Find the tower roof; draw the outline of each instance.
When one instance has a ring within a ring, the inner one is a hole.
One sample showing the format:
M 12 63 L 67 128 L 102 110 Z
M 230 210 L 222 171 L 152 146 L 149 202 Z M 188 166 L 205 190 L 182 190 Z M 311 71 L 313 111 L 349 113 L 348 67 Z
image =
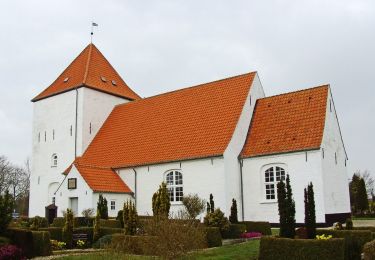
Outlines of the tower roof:
M 89 44 L 73 61 L 51 85 L 34 98 L 31 100 L 33 102 L 55 95 L 66 92 L 79 87 L 85 87 L 131 100 L 141 99 L 133 90 L 132 91 L 108 61 L 94 44 Z

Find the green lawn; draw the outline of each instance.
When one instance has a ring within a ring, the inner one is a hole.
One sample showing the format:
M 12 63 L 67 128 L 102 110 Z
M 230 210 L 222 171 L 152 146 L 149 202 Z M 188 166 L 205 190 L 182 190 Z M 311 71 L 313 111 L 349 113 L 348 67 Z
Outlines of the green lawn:
M 252 240 L 247 242 L 215 248 L 202 250 L 191 253 L 186 256 L 182 258 L 182 260 L 195 259 L 217 259 L 221 260 L 228 259 L 257 259 L 258 255 L 259 247 L 260 240 Z M 107 252 L 100 252 L 100 253 L 80 255 L 78 256 L 65 256 L 57 259 L 64 260 L 99 260 L 103 259 L 107 260 L 114 259 L 133 259 L 137 260 L 144 259 L 156 259 L 151 257 L 138 256 L 132 256 Z

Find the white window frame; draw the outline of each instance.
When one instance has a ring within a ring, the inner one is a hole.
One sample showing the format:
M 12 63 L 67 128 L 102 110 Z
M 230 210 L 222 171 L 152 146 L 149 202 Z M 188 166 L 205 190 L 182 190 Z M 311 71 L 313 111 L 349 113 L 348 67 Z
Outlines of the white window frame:
M 281 179 L 285 182 L 287 174 L 287 169 L 286 165 L 278 164 L 271 164 L 273 165 L 268 165 L 263 167 L 261 176 L 262 180 L 262 188 L 263 192 L 262 197 L 262 201 L 267 203 L 268 202 L 277 202 L 277 184 Z
M 58 157 L 56 153 L 54 153 L 51 158 L 51 167 L 57 167 L 58 165 Z
M 110 203 L 110 209 L 112 210 L 116 210 L 116 200 L 111 200 Z M 112 204 L 113 201 L 113 206 Z
M 165 182 L 166 182 L 171 204 L 182 204 L 183 194 L 184 194 L 183 187 L 183 174 L 181 170 L 177 169 L 178 170 L 170 170 L 165 173 Z

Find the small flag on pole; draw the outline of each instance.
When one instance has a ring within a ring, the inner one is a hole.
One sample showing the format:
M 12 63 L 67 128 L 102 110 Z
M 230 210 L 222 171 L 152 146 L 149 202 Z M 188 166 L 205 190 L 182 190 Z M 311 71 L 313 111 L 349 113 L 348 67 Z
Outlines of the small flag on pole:
M 98 27 L 98 24 L 94 22 L 92 22 L 91 31 L 91 43 L 92 43 L 94 31 L 94 29 L 93 31 L 94 27 Z

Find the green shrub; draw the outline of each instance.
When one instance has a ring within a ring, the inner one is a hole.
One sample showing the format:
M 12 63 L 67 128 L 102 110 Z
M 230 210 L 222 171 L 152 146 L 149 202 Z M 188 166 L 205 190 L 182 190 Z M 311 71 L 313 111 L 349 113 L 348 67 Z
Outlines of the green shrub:
M 159 189 L 153 194 L 152 201 L 152 205 L 153 215 L 156 216 L 161 216 L 168 217 L 170 208 L 171 205 L 168 191 L 167 186 L 165 182 L 162 182 L 160 186 L 159 184 Z
M 372 240 L 371 232 L 367 230 L 362 231 L 360 230 L 325 230 L 319 229 L 321 230 L 317 230 L 317 235 L 321 235 L 323 234 L 327 235 L 331 235 L 335 238 L 344 238 L 345 240 L 345 259 L 348 260 L 352 260 L 361 259 L 362 247 L 363 249 L 364 244 Z
M 103 228 L 122 228 L 121 223 L 119 220 L 110 219 L 106 220 L 107 219 L 101 219 L 100 222 L 100 227 Z
M 364 260 L 371 260 L 375 259 L 375 241 L 371 241 L 371 242 L 366 243 L 363 248 L 364 258 Z
M 218 227 L 206 227 L 206 237 L 207 245 L 209 248 L 213 247 L 217 247 L 222 246 L 222 238 L 220 230 Z
M 106 197 L 105 199 L 102 194 L 99 194 L 99 198 L 97 204 L 97 210 L 102 218 L 104 219 L 108 219 L 108 209 Z
M 86 234 L 87 236 L 87 240 L 88 238 L 87 242 L 90 244 L 94 243 L 93 242 L 93 227 L 80 227 L 78 228 L 74 228 L 73 230 L 73 234 Z
M 79 217 L 75 217 L 74 220 L 74 227 L 91 227 L 93 226 L 94 218 Z
M 310 260 L 326 259 L 333 260 L 340 260 L 344 259 L 344 239 L 331 239 L 327 240 L 305 239 L 292 239 L 284 238 L 266 237 L 262 237 L 260 243 L 259 260 L 272 260 L 276 259 L 285 260 L 301 260 L 299 259 Z
M 121 234 L 114 234 L 111 239 L 110 248 L 116 251 L 117 251 L 129 254 L 144 255 L 153 255 L 154 253 L 153 248 L 156 248 L 152 245 L 155 245 L 156 242 L 157 244 L 157 238 L 152 236 L 132 236 Z
M 54 218 L 54 219 L 51 225 L 53 227 L 62 227 L 60 228 L 64 227 L 65 222 L 65 218 L 63 217 L 58 217 Z
M 227 218 L 225 217 L 223 212 L 218 208 L 213 211 L 215 212 L 210 212 L 206 215 L 204 219 L 204 223 L 206 226 L 213 227 L 219 227 L 222 233 L 227 230 L 228 230 L 229 226 L 229 222 Z
M 48 231 L 32 231 L 33 241 L 33 252 L 34 256 L 46 256 L 51 255 L 51 251 L 50 234 Z
M 62 241 L 62 228 L 60 227 L 51 227 L 47 228 L 40 228 L 39 231 L 48 231 L 50 234 L 50 238 L 53 240 Z
M 123 227 L 124 229 L 124 223 L 123 214 L 123 210 L 119 210 L 117 215 L 116 220 L 120 221 L 122 229 Z
M 63 228 L 63 240 L 66 244 L 66 246 L 68 249 L 73 247 L 72 235 L 73 233 L 73 212 L 69 209 L 67 209 L 67 210 L 64 227 Z
M 263 235 L 272 235 L 271 228 L 271 226 L 269 222 L 244 221 L 245 222 L 240 222 L 240 224 L 245 224 L 246 226 L 246 231 L 249 232 L 258 232 L 262 234 Z
M 246 225 L 242 224 L 230 224 L 228 229 L 221 232 L 223 238 L 226 239 L 233 239 L 240 238 L 240 235 L 246 231 Z
M 112 235 L 113 237 L 112 233 L 111 235 L 105 235 L 103 236 L 94 243 L 93 243 L 92 247 L 96 249 L 103 249 L 107 248 L 110 243 L 111 243 L 112 239 Z

